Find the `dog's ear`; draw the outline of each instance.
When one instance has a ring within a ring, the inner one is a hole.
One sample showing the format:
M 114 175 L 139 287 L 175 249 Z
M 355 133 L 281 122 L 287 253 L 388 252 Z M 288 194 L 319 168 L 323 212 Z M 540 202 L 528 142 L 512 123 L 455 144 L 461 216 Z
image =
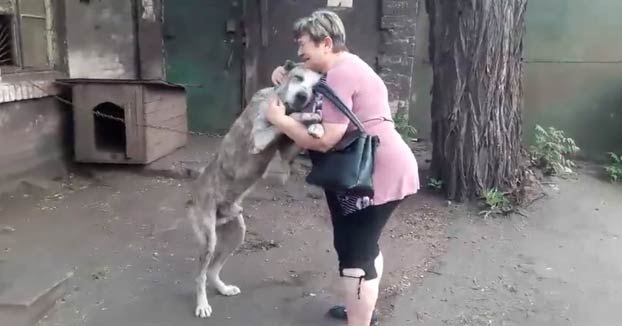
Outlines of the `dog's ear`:
M 296 63 L 288 59 L 287 59 L 284 64 L 283 66 L 286 71 L 288 72 L 295 68 L 296 67 Z

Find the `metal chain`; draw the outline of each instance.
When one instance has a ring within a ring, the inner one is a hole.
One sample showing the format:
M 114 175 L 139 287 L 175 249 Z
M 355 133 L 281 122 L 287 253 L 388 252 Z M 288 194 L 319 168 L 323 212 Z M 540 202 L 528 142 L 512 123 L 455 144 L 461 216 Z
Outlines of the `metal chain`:
M 185 134 L 197 136 L 205 136 L 215 138 L 222 138 L 223 135 L 213 132 L 208 132 L 186 131 L 167 127 L 145 124 L 134 123 L 135 126 L 140 127 L 162 130 L 172 132 Z M 75 107 L 74 103 L 66 99 L 55 94 L 51 94 L 44 89 L 38 85 L 31 81 L 27 81 L 28 83 L 42 91 L 45 95 L 51 96 L 55 98 L 61 102 L 71 106 Z M 127 125 L 125 119 L 99 112 L 93 111 L 93 115 L 123 123 L 125 125 Z
M 200 132 L 192 131 L 187 131 L 181 130 L 160 126 L 144 124 L 135 123 L 134 125 L 138 127 L 142 127 L 161 130 L 172 132 L 185 134 L 197 136 L 206 136 L 214 138 L 219 138 L 224 136 L 217 133 Z M 126 125 L 125 119 L 106 114 L 99 112 L 93 111 L 93 115 L 112 120 L 120 122 Z

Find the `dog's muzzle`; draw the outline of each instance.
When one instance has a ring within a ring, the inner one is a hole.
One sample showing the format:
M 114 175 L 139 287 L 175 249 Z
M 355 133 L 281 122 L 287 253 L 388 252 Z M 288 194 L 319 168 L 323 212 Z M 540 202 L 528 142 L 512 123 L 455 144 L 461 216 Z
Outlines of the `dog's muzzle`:
M 309 95 L 303 92 L 298 92 L 295 96 L 294 100 L 295 102 L 295 106 L 302 109 L 309 99 Z

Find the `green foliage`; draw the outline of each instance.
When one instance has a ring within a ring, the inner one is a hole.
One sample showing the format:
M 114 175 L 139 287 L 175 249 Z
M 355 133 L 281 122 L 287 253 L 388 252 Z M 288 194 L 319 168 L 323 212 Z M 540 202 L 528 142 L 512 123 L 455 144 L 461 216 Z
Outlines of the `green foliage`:
M 487 207 L 494 209 L 501 208 L 509 204 L 509 200 L 505 196 L 504 194 L 500 192 L 497 188 L 490 188 L 483 191 L 482 197 Z
M 483 191 L 481 195 L 485 205 L 485 209 L 479 213 L 483 216 L 487 217 L 492 214 L 504 213 L 511 210 L 511 204 L 505 194 L 501 192 L 496 188 L 488 188 Z
M 394 117 L 395 127 L 405 141 L 410 141 L 415 138 L 418 132 L 417 129 L 410 125 L 407 118 L 406 114 L 403 112 L 397 112 Z
M 605 169 L 611 181 L 615 182 L 620 181 L 622 181 L 622 154 L 619 155 L 619 156 L 612 152 L 608 153 L 611 159 L 611 163 L 609 165 L 605 166 Z
M 428 181 L 427 185 L 428 187 L 429 188 L 436 191 L 440 191 L 441 190 L 443 185 L 443 181 L 439 179 L 433 178 L 429 178 Z
M 535 127 L 535 145 L 531 147 L 531 151 L 532 161 L 536 167 L 541 168 L 546 175 L 561 175 L 573 173 L 573 168 L 576 166 L 569 156 L 581 150 L 575 143 L 573 139 L 565 136 L 563 131 L 550 127 L 546 129 L 538 125 Z

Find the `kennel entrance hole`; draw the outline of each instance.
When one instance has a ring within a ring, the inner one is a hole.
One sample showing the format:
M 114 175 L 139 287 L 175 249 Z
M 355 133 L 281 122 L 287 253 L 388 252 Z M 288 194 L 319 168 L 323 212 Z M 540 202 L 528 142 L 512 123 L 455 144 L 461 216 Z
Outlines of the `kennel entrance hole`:
M 125 119 L 125 110 L 122 108 L 110 102 L 106 102 L 98 105 L 93 109 L 94 118 L 95 145 L 97 150 L 102 151 L 121 153 L 126 153 L 126 144 L 127 146 Z M 121 119 L 123 122 L 98 115 L 96 114 L 99 113 Z

